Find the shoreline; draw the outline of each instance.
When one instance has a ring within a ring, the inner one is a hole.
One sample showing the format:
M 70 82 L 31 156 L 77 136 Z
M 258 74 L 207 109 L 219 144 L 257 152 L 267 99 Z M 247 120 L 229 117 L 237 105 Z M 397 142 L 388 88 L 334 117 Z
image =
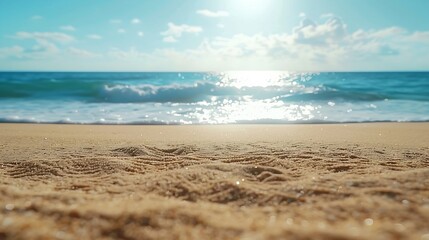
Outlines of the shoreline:
M 157 239 L 161 238 L 204 239 L 282 239 L 286 237 L 297 239 L 429 239 L 429 233 L 429 148 L 429 123 L 388 123 L 249 125 L 100 125 L 0 123 L 0 239 Z
M 245 125 L 333 125 L 356 124 L 368 124 L 379 123 L 383 124 L 398 123 L 402 124 L 425 123 L 429 123 L 429 120 L 402 121 L 397 121 L 381 120 L 379 121 L 346 121 L 342 122 L 328 121 L 301 121 L 297 122 L 283 121 L 252 122 L 253 121 L 243 121 L 235 123 L 217 123 L 213 124 L 209 123 L 194 123 L 190 124 L 162 122 L 140 122 L 118 123 L 105 123 L 95 122 L 91 123 L 71 122 L 60 121 L 56 122 L 42 122 L 20 121 L 0 121 L 0 124 L 23 124 L 46 125 L 90 125 L 113 126 L 210 126 Z

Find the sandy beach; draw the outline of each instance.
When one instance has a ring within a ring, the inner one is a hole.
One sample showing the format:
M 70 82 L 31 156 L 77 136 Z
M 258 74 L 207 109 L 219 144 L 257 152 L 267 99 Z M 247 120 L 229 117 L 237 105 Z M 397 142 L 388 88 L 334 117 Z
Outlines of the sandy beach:
M 369 123 L 364 124 L 253 125 L 177 126 L 140 126 L 0 124 L 0 239 L 401 239 L 429 239 L 429 123 Z

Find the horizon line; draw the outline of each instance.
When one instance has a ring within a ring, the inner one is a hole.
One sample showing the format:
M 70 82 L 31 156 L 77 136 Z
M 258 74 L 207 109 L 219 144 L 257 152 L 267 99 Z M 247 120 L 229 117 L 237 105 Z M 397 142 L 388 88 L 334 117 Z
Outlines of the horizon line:
M 321 71 L 311 70 L 215 70 L 195 71 L 187 70 L 183 71 L 177 70 L 172 71 L 168 70 L 154 70 L 148 71 L 142 70 L 144 71 L 130 70 L 111 71 L 89 70 L 82 70 L 84 71 L 76 70 L 0 70 L 0 73 L 197 73 L 220 72 L 305 72 L 310 73 L 308 72 L 315 73 L 377 73 L 396 72 L 400 73 L 411 72 L 429 72 L 429 69 L 425 70 L 354 70 L 350 71 L 334 70 L 325 70 Z

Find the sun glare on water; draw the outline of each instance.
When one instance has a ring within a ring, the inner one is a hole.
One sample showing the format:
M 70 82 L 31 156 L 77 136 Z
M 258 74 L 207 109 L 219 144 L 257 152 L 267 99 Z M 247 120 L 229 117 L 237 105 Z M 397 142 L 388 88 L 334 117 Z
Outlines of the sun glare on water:
M 224 72 L 222 80 L 217 84 L 220 86 L 228 86 L 235 87 L 240 89 L 244 87 L 273 87 L 275 86 L 280 87 L 288 85 L 294 84 L 295 77 L 291 73 L 282 71 L 232 71 L 230 72 Z
M 217 84 L 218 90 L 227 89 L 232 90 L 234 94 L 232 95 L 227 94 L 214 97 L 208 102 L 204 102 L 204 107 L 190 114 L 189 118 L 196 118 L 201 123 L 212 123 L 216 124 L 231 123 L 241 123 L 263 121 L 268 119 L 273 122 L 290 121 L 304 121 L 312 119 L 318 107 L 309 104 L 289 103 L 283 101 L 282 98 L 293 95 L 297 92 L 304 92 L 308 90 L 301 83 L 308 80 L 308 76 L 304 74 L 294 73 L 282 71 L 232 71 L 221 73 Z

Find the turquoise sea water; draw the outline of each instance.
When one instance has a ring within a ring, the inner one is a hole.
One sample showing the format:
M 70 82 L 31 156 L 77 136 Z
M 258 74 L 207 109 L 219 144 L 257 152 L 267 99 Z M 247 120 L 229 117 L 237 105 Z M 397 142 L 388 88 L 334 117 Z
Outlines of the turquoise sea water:
M 204 72 L 186 73 L 172 72 L 168 73 L 158 72 L 134 73 L 35 72 L 1 72 L 0 77 L 0 122 L 73 123 L 119 124 L 213 124 L 246 123 L 312 123 L 395 121 L 429 121 L 429 72 L 313 73 L 269 72 Z

